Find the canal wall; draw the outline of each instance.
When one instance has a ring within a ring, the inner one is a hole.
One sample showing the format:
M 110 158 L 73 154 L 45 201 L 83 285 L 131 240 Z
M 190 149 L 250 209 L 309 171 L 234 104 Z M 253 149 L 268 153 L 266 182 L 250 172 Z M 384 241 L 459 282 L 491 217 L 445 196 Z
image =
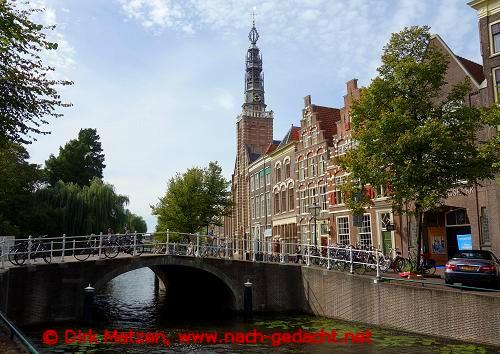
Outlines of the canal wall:
M 115 277 L 126 272 L 145 267 L 151 268 L 167 287 L 167 294 L 172 291 L 176 307 L 183 309 L 193 305 L 193 295 L 210 301 L 196 301 L 202 305 L 219 306 L 238 311 L 244 310 L 244 283 L 250 281 L 252 285 L 253 301 L 253 310 L 261 312 L 280 311 L 299 311 L 327 317 L 427 335 L 500 346 L 500 297 L 483 293 L 451 290 L 445 288 L 413 286 L 392 282 L 373 283 L 373 277 L 362 276 L 291 264 L 266 263 L 172 256 L 144 256 L 138 257 L 126 257 L 107 260 L 93 260 L 82 262 L 71 262 L 13 267 L 0 271 L 0 309 L 19 326 L 42 323 L 81 320 L 83 312 L 83 289 L 90 284 L 98 289 Z
M 304 310 L 316 315 L 374 325 L 386 328 L 477 343 L 500 346 L 500 296 L 491 294 L 452 290 L 433 286 L 409 285 L 393 282 L 384 282 L 374 283 L 371 277 L 360 276 L 342 272 L 324 271 L 312 268 L 302 267 L 301 271 L 303 288 L 305 297 Z

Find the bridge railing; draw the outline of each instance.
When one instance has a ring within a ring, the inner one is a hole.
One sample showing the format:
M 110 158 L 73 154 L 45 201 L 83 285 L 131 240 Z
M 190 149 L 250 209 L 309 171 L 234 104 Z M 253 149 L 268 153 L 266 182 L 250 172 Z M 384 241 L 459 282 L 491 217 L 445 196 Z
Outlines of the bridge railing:
M 379 249 L 364 249 L 348 245 L 314 245 L 310 243 L 292 242 L 269 237 L 258 240 L 243 240 L 228 236 L 193 234 L 167 231 L 152 233 L 101 234 L 96 235 L 49 237 L 45 236 L 16 239 L 13 245 L 0 242 L 0 267 L 5 268 L 6 264 L 21 265 L 29 265 L 33 263 L 44 263 L 74 261 L 83 261 L 90 259 L 114 258 L 120 256 L 139 256 L 144 253 L 150 254 L 201 257 L 212 257 L 230 259 L 239 259 L 260 262 L 296 263 L 344 270 L 348 269 L 352 272 L 363 272 L 371 270 L 377 271 L 377 277 L 381 269 L 385 269 L 387 260 Z

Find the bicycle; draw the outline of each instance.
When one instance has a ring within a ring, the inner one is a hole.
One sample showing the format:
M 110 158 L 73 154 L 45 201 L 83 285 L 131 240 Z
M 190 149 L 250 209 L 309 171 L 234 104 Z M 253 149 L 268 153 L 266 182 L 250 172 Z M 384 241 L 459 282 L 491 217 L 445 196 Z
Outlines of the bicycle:
M 47 244 L 38 239 L 32 240 L 34 241 L 27 240 L 15 245 L 10 249 L 8 257 L 9 261 L 14 265 L 18 265 L 20 266 L 24 264 L 28 258 L 28 257 L 35 262 L 38 257 L 41 257 L 47 264 L 51 262 L 50 249 Z M 31 249 L 29 246 L 31 241 Z M 30 249 L 30 251 L 27 250 Z

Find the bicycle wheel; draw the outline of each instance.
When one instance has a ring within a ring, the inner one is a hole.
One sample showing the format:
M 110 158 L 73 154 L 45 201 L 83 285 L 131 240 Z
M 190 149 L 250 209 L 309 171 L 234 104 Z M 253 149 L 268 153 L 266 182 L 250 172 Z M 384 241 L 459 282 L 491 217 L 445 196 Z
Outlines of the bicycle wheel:
M 383 258 L 379 258 L 379 267 L 380 271 L 384 272 L 384 273 L 388 271 L 388 270 L 391 266 L 391 259 L 388 257 L 381 257 Z
M 19 265 L 17 262 L 17 258 L 19 250 L 17 246 L 15 246 L 9 250 L 8 257 L 9 261 L 14 265 Z
M 90 257 L 92 251 L 91 246 L 88 242 L 84 242 L 80 241 L 80 244 L 76 243 L 74 253 L 74 258 L 80 261 L 84 261 Z
M 104 250 L 104 254 L 106 258 L 114 258 L 118 255 L 120 250 L 120 246 L 115 242 L 106 242 L 103 246 Z
M 13 256 L 14 263 L 12 263 L 20 266 L 23 265 L 26 261 L 28 257 L 28 250 L 26 246 L 20 246 L 16 248 L 15 247 L 14 252 L 15 252 Z
M 142 242 L 140 241 L 139 240 L 136 244 L 135 248 L 135 252 L 137 256 L 143 255 L 142 254 L 144 251 L 144 246 Z
M 51 263 L 50 250 L 46 245 L 42 244 L 38 252 L 41 257 L 43 258 L 44 262 L 48 264 Z

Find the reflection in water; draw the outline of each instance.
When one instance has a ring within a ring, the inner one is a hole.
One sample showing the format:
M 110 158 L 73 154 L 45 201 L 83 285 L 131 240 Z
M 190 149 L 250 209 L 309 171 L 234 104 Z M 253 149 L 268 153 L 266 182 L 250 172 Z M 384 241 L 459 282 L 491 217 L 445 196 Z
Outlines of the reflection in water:
M 93 330 L 101 334 L 98 338 L 102 342 L 104 329 L 147 331 L 162 331 L 168 335 L 172 344 L 167 348 L 171 352 L 252 353 L 349 353 L 364 354 L 381 352 L 386 353 L 496 353 L 496 349 L 468 344 L 447 341 L 390 331 L 305 315 L 273 315 L 257 317 L 252 321 L 246 321 L 235 315 L 230 317 L 216 316 L 196 318 L 183 316 L 171 317 L 167 311 L 173 304 L 169 304 L 164 292 L 155 290 L 154 274 L 148 267 L 121 275 L 110 282 L 96 295 Z M 269 336 L 276 332 L 292 332 L 300 329 L 311 332 L 319 331 L 323 328 L 326 331 L 336 330 L 341 338 L 345 332 L 370 329 L 373 333 L 373 344 L 285 344 L 278 346 L 272 346 L 271 342 L 260 344 L 183 344 L 179 343 L 178 334 L 187 331 L 216 331 L 222 336 L 223 332 L 235 331 L 248 332 L 254 329 Z M 167 349 L 162 345 L 93 344 L 84 343 L 76 344 L 60 344 L 54 347 L 44 346 L 41 341 L 42 334 L 47 326 L 35 328 L 28 328 L 24 330 L 44 353 L 61 353 L 65 352 L 84 353 L 165 353 Z M 71 323 L 51 327 L 62 333 L 68 328 L 85 329 L 90 327 L 80 324 Z M 199 297 L 202 302 L 204 294 L 199 293 Z

